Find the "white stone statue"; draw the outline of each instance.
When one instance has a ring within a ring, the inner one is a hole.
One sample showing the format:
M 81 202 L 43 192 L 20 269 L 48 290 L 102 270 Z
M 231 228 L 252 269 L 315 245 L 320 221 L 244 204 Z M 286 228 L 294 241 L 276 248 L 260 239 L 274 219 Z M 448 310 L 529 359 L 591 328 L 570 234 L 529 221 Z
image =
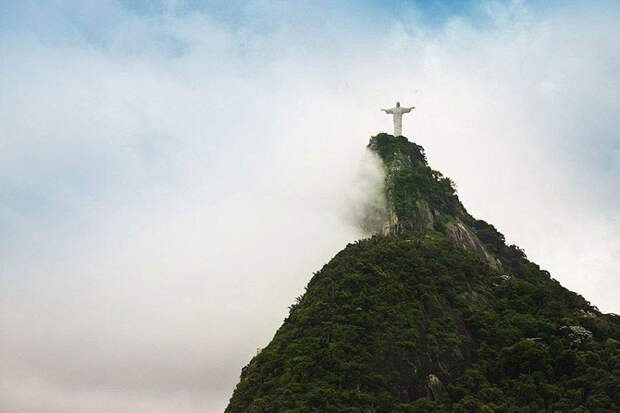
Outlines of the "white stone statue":
M 400 106 L 400 102 L 396 102 L 396 106 L 392 108 L 388 109 L 380 109 L 388 114 L 393 114 L 394 132 L 394 136 L 402 136 L 402 115 L 405 113 L 409 113 L 415 107 L 408 107 L 410 108 Z

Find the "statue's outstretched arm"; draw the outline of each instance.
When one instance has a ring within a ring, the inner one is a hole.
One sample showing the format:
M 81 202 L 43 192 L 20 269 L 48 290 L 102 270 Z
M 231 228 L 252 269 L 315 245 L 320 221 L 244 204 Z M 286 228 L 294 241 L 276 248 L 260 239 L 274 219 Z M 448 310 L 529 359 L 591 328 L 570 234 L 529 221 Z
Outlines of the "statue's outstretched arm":
M 389 114 L 393 113 L 391 109 L 381 109 L 381 111 L 383 111 Z

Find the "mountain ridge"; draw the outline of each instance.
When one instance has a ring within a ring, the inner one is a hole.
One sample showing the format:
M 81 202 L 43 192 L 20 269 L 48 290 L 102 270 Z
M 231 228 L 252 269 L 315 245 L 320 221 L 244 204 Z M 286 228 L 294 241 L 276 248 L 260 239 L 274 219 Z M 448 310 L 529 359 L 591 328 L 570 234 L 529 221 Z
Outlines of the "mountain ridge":
M 620 322 L 617 315 L 602 314 L 584 298 L 562 287 L 549 273 L 530 261 L 519 247 L 506 245 L 504 236 L 491 225 L 470 215 L 459 200 L 451 180 L 429 167 L 422 147 L 400 136 L 381 134 L 371 137 L 368 148 L 381 158 L 386 172 L 384 193 L 387 207 L 379 220 L 369 217 L 366 222 L 374 222 L 376 235 L 348 245 L 310 279 L 304 295 L 299 297 L 271 342 L 246 365 L 225 412 L 307 412 L 311 411 L 356 412 L 488 412 L 545 411 L 614 412 L 620 408 Z

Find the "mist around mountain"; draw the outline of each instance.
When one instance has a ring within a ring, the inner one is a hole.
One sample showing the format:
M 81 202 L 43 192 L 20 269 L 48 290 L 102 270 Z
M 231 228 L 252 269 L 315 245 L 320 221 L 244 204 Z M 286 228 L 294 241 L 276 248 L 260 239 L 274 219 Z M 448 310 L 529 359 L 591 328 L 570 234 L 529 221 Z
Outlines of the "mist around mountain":
M 423 148 L 401 136 L 379 134 L 371 138 L 368 148 L 382 160 L 385 170 L 384 199 L 368 207 L 360 222 L 373 236 L 348 245 L 310 279 L 304 294 L 297 299 L 272 341 L 245 366 L 225 412 L 620 412 L 620 316 L 604 314 L 578 294 L 565 289 L 514 245 L 508 245 L 494 226 L 469 214 L 459 200 L 451 180 L 428 166 Z

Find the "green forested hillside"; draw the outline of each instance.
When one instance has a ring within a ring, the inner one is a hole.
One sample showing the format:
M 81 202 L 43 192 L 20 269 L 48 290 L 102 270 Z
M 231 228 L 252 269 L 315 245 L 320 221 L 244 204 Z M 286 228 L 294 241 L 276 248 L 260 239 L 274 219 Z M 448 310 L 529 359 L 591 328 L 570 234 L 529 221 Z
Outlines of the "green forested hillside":
M 450 180 L 428 167 L 422 148 L 400 137 L 382 134 L 372 138 L 369 147 L 380 156 L 386 167 L 386 196 L 390 215 L 382 233 L 347 246 L 313 277 L 269 345 L 246 365 L 225 412 L 620 412 L 620 321 L 617 316 L 602 314 L 580 296 L 565 289 L 545 271 L 529 261 L 518 247 L 505 245 L 503 236 L 492 226 L 469 215 L 457 198 Z

